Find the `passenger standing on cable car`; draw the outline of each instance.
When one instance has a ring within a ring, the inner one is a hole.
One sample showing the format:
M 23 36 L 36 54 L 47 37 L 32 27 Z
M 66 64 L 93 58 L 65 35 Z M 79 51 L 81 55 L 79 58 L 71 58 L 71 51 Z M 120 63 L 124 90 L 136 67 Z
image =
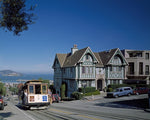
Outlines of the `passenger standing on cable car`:
M 51 106 L 52 102 L 52 93 L 50 89 L 48 89 L 48 93 L 50 104 Z

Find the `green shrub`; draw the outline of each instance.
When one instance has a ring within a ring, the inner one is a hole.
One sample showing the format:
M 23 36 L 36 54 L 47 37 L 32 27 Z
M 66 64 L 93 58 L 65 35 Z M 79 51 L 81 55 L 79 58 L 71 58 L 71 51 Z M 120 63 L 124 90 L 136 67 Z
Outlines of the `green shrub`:
M 98 95 L 100 95 L 100 91 L 99 90 L 95 90 L 97 91 L 86 93 L 85 92 L 85 96 Z
M 96 88 L 94 87 L 85 87 L 85 93 L 94 92 L 96 91 Z M 78 91 L 84 93 L 84 88 L 82 87 L 78 89 Z
M 3 83 L 0 83 L 0 94 L 5 96 L 6 94 L 6 88 Z
M 108 88 L 107 91 L 108 92 L 112 92 L 114 90 L 112 88 Z
M 84 96 L 79 92 L 73 92 L 71 95 L 71 97 L 75 99 L 75 100 L 79 100 Z
M 64 84 L 62 84 L 61 87 L 61 97 L 62 99 L 65 98 L 66 85 Z

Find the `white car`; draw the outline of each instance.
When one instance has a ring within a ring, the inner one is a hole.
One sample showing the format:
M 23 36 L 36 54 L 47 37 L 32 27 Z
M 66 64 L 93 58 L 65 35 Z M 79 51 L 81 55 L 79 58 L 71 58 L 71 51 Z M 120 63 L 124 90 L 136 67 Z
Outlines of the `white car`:
M 129 97 L 132 93 L 133 95 L 133 91 L 131 87 L 120 87 L 122 88 L 118 88 L 113 92 L 107 92 L 107 97 L 113 97 L 117 98 L 118 97 L 128 95 Z

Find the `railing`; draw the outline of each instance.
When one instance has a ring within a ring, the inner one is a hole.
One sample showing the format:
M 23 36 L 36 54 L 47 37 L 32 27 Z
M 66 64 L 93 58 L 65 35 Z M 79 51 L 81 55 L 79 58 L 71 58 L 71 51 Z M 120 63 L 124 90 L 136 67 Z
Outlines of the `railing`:
M 128 72 L 125 74 L 131 76 L 135 75 L 135 72 Z
M 139 76 L 150 75 L 150 72 L 147 71 L 146 70 L 144 75 L 144 70 L 143 72 L 139 73 L 141 72 L 135 73 L 137 72 L 127 72 L 126 75 L 129 76 Z

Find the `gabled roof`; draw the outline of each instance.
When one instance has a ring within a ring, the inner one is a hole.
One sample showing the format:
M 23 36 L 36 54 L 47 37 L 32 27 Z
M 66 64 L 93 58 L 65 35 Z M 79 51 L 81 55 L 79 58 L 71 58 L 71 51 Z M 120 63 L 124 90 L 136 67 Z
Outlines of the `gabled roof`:
M 104 66 L 100 57 L 98 53 L 94 53 L 98 61 L 99 61 L 96 65 L 96 67 L 103 67 Z
M 64 63 L 63 67 L 75 66 L 79 61 L 84 53 L 88 47 L 85 48 L 77 51 L 72 55 L 71 54 L 71 53 L 67 55 L 66 59 Z
M 91 48 L 87 47 L 82 49 L 81 49 L 77 51 L 73 54 L 70 53 L 66 54 L 56 54 L 55 60 L 57 58 L 61 67 L 67 67 L 74 66 L 79 62 L 86 51 L 86 50 Z M 97 61 L 98 61 L 97 66 L 103 66 L 102 62 L 101 62 L 100 58 L 97 53 L 92 54 L 95 56 Z
M 63 65 L 67 56 L 67 54 L 56 54 L 56 56 L 59 62 L 61 67 L 63 67 Z
M 88 49 L 92 50 L 88 47 L 78 50 L 73 54 L 70 53 L 66 54 L 56 54 L 55 60 L 57 58 L 61 67 L 67 67 L 76 66 L 76 64 L 80 62 L 87 49 Z M 97 52 L 99 53 L 94 53 L 91 51 L 97 62 L 96 65 L 96 67 L 105 67 L 103 66 L 109 64 L 109 62 L 111 59 L 119 49 L 120 52 L 119 48 L 114 48 L 116 49 L 111 49 L 107 51 Z M 124 57 L 123 55 L 120 56 Z
M 98 53 L 100 57 L 100 58 L 102 61 L 103 65 L 107 65 L 110 60 L 115 53 L 118 49 L 119 48 L 114 48 L 116 49 L 112 49 L 107 51 L 103 51 Z

